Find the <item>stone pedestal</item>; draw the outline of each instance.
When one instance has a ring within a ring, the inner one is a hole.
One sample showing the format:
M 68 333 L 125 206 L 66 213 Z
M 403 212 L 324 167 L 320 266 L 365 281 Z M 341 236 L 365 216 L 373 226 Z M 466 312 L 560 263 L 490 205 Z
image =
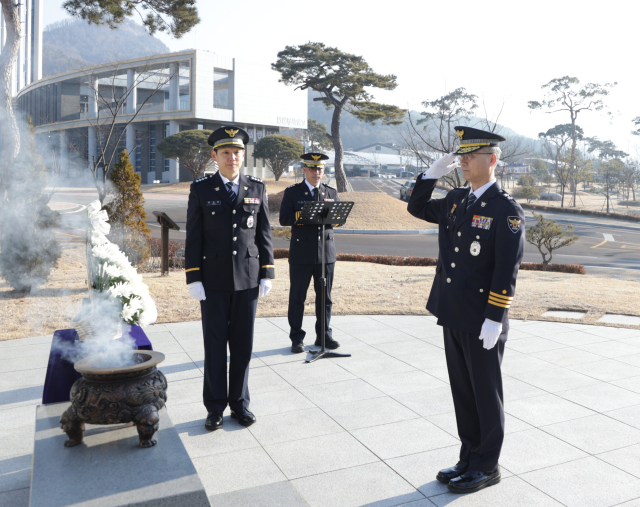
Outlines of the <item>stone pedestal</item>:
M 160 423 L 156 437 L 158 444 L 151 448 L 141 449 L 135 425 L 94 426 L 86 425 L 84 441 L 81 445 L 69 448 L 63 444 L 68 438 L 59 426 L 60 415 L 70 406 L 68 402 L 37 407 L 30 507 L 59 507 L 79 504 L 85 507 L 122 507 L 126 506 L 163 507 L 210 507 L 209 502 L 203 486 L 165 407 L 159 411 Z

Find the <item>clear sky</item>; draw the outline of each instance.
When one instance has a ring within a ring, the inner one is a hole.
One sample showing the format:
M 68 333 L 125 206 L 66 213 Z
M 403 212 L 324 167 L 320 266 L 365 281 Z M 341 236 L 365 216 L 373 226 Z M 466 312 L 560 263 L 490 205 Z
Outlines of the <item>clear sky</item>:
M 413 0 L 401 2 L 384 1 L 325 0 L 321 2 L 304 2 L 289 0 L 245 0 L 233 3 L 210 0 L 197 0 L 201 23 L 180 40 L 159 36 L 173 51 L 191 48 L 204 49 L 224 55 L 266 64 L 275 62 L 279 49 L 311 41 L 320 42 L 363 57 L 377 73 L 397 75 L 398 87 L 392 92 L 375 92 L 375 99 L 405 108 L 420 109 L 422 101 L 433 100 L 458 87 L 464 87 L 484 100 L 489 116 L 495 116 L 504 104 L 500 122 L 519 133 L 533 137 L 557 124 L 570 122 L 567 113 L 548 114 L 529 111 L 527 101 L 543 99 L 541 86 L 554 78 L 566 75 L 577 77 L 584 83 L 619 82 L 605 100 L 614 114 L 612 121 L 596 112 L 582 112 L 577 121 L 587 135 L 611 140 L 623 150 L 640 157 L 640 136 L 631 136 L 632 118 L 640 115 L 638 36 L 639 3 L 619 0 L 598 1 L 590 0 L 542 0 L 526 3 L 518 0 L 456 1 Z M 64 19 L 63 0 L 46 0 L 45 5 L 45 24 Z

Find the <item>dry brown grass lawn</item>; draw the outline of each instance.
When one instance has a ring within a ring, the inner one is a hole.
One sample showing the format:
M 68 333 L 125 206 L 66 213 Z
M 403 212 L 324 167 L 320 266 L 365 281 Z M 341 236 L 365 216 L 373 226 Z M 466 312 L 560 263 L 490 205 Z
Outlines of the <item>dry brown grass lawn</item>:
M 354 201 L 354 206 L 346 224 L 344 227 L 350 229 L 386 229 L 390 230 L 411 229 L 432 229 L 437 228 L 437 224 L 433 224 L 415 218 L 407 212 L 407 203 L 381 192 L 352 192 L 347 194 L 340 194 L 340 200 Z
M 603 278 L 593 275 L 578 275 L 529 271 L 520 271 L 516 295 L 510 314 L 512 318 L 561 321 L 540 316 L 549 309 L 581 310 L 588 313 L 581 321 L 567 321 L 594 324 L 605 312 L 640 316 L 640 310 L 637 305 L 637 295 L 640 291 L 640 282 Z M 63 243 L 64 252 L 58 268 L 54 270 L 47 284 L 35 294 L 17 296 L 4 282 L 0 282 L 0 340 L 5 340 L 50 334 L 55 330 L 73 327 L 70 320 L 80 309 L 81 299 L 87 295 L 85 287 L 86 271 L 82 243 Z M 339 262 L 336 267 L 333 297 L 335 315 L 368 314 L 427 315 L 425 305 L 434 275 L 434 267 L 391 266 L 363 263 Z M 199 304 L 187 295 L 184 272 L 173 272 L 167 277 L 161 277 L 157 274 L 145 274 L 144 278 L 158 307 L 159 323 L 200 320 Z M 276 276 L 271 293 L 259 301 L 257 317 L 286 316 L 289 286 L 288 261 L 280 258 L 276 263 Z M 311 289 L 307 302 L 307 314 L 314 315 L 314 295 Z

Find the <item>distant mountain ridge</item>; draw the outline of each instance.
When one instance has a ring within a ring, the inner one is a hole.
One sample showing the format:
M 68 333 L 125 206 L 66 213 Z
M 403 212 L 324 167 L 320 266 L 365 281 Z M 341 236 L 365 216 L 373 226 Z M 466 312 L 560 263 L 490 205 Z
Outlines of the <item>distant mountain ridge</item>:
M 121 60 L 125 60 L 158 54 L 169 53 L 170 49 L 158 39 L 149 35 L 142 25 L 138 25 L 133 20 L 128 20 L 117 29 L 113 30 L 106 26 L 91 25 L 82 20 L 67 19 L 47 26 L 43 33 L 43 77 L 49 76 L 85 67 Z
M 394 143 L 402 146 L 406 144 L 401 133 L 407 129 L 406 125 L 393 126 L 386 126 L 379 122 L 375 125 L 368 124 L 359 120 L 348 112 L 344 111 L 341 118 L 340 133 L 345 150 L 353 150 L 377 143 Z M 308 118 L 322 122 L 330 132 L 333 108 L 327 110 L 322 102 L 312 100 L 320 94 L 310 91 L 308 95 Z M 508 127 L 500 125 L 500 134 L 508 138 L 522 138 L 535 143 L 537 140 L 522 136 Z M 414 123 L 421 118 L 419 111 L 410 111 Z M 482 118 L 472 117 L 469 124 L 476 125 L 480 122 Z

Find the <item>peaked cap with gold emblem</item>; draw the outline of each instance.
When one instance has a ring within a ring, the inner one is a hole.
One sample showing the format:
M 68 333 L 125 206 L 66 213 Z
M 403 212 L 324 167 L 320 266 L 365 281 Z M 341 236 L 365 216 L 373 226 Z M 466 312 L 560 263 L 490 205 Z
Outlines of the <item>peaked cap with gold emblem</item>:
M 225 146 L 234 146 L 244 149 L 246 144 L 249 142 L 249 136 L 246 131 L 245 131 L 239 127 L 229 126 L 224 126 L 212 132 L 208 139 L 208 144 L 215 149 Z
M 330 158 L 326 155 L 321 153 L 306 153 L 300 157 L 304 162 L 304 166 L 312 168 L 324 168 L 325 164 L 325 161 Z
M 460 140 L 460 144 L 458 149 L 455 153 L 460 155 L 474 152 L 484 147 L 493 147 L 498 146 L 498 143 L 506 141 L 506 138 L 491 132 L 481 130 L 469 127 L 461 126 L 456 126 L 454 129 Z

